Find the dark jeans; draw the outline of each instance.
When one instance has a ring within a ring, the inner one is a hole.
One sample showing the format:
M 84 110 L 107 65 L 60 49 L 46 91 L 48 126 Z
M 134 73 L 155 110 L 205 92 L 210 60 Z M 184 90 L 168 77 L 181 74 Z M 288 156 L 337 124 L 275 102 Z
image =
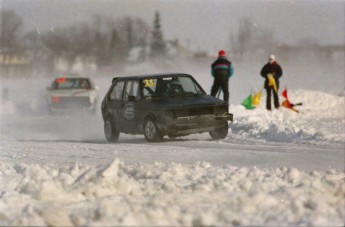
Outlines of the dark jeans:
M 223 95 L 223 99 L 229 106 L 229 83 L 228 85 L 229 80 L 228 76 L 222 75 L 216 75 L 214 78 L 214 82 L 212 87 L 211 90 L 211 96 L 216 96 L 220 88 L 222 89 L 224 96 Z
M 280 104 L 279 103 L 279 99 L 278 95 L 272 87 L 267 87 L 269 88 L 266 88 L 267 97 L 266 102 L 266 108 L 267 110 L 271 110 L 271 95 L 272 97 L 271 93 L 273 93 L 274 104 L 275 108 L 279 108 Z

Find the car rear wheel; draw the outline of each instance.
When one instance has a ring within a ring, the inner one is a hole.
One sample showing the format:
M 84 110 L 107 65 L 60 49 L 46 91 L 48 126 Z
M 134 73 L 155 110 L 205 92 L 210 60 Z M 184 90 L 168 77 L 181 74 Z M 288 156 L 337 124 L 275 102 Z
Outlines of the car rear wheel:
M 155 121 L 150 118 L 147 118 L 144 123 L 144 134 L 146 141 L 151 142 L 158 142 L 162 141 L 164 136 L 162 134 L 158 128 L 155 122 Z
M 108 116 L 104 122 L 104 130 L 105 136 L 108 142 L 117 142 L 119 138 L 119 134 L 120 134 L 113 122 Z
M 210 136 L 215 140 L 218 140 L 223 139 L 227 136 L 228 132 L 228 123 L 226 120 L 223 124 L 223 126 L 214 130 L 209 132 Z

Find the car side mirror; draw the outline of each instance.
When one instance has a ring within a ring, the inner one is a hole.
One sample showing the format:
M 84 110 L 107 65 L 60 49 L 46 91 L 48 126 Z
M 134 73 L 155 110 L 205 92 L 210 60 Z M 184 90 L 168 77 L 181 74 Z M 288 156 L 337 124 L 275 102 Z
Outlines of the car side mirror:
M 132 102 L 136 101 L 136 97 L 134 96 L 128 96 L 129 101 L 133 101 Z

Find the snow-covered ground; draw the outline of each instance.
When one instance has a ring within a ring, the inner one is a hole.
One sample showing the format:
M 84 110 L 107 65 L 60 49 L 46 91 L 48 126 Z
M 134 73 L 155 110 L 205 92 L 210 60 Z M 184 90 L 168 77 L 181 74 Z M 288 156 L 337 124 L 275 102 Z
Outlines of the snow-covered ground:
M 288 89 L 290 101 L 303 103 L 298 109 L 300 114 L 284 108 L 268 112 L 264 109 L 265 93 L 261 100 L 261 106 L 253 110 L 247 110 L 238 103 L 246 96 L 232 98 L 230 110 L 234 115 L 234 122 L 230 124 L 228 138 L 214 142 L 207 133 L 174 139 L 166 139 L 161 143 L 147 143 L 142 135 L 121 135 L 118 144 L 107 144 L 103 134 L 103 123 L 99 112 L 97 116 L 77 115 L 51 116 L 47 114 L 44 99 L 45 88 L 51 83 L 49 79 L 32 80 L 22 79 L 14 81 L 2 80 L 0 89 L 6 88 L 8 92 L 2 92 L 0 107 L 0 226 L 35 225 L 68 226 L 72 225 L 93 226 L 149 226 L 236 225 L 293 226 L 297 225 L 328 226 L 345 226 L 345 95 L 305 89 Z M 101 99 L 110 84 L 111 78 L 95 77 L 95 81 L 100 87 Z M 199 74 L 197 79 L 208 92 L 210 87 L 208 75 Z

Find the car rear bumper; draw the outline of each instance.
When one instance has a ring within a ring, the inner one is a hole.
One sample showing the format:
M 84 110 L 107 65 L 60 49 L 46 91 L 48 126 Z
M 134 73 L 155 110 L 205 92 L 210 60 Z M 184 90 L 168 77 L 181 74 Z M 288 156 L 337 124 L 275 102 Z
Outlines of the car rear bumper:
M 90 105 L 64 105 L 50 104 L 49 107 L 49 112 L 53 114 L 53 113 L 57 114 L 68 113 L 80 113 L 84 112 L 91 113 L 95 113 L 97 109 L 96 106 L 97 105 L 88 104 Z
M 90 102 L 90 97 L 84 97 L 86 96 L 82 97 L 55 97 L 55 99 L 52 98 L 51 101 L 49 99 L 48 103 L 50 111 L 56 112 L 63 111 L 74 111 L 87 110 L 91 110 L 95 108 L 96 101 L 95 103 Z

